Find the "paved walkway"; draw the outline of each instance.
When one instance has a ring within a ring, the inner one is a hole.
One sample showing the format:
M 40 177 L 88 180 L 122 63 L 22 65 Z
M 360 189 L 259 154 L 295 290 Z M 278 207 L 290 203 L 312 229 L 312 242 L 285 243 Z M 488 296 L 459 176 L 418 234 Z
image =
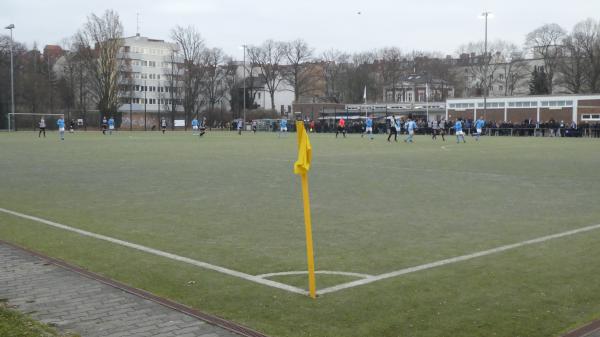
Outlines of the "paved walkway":
M 119 289 L 64 268 L 24 251 L 0 242 L 0 299 L 8 300 L 8 304 L 16 306 L 17 310 L 31 314 L 33 318 L 52 325 L 60 330 L 78 333 L 83 337 L 150 337 L 220 337 L 261 336 L 255 332 L 237 334 L 156 302 Z

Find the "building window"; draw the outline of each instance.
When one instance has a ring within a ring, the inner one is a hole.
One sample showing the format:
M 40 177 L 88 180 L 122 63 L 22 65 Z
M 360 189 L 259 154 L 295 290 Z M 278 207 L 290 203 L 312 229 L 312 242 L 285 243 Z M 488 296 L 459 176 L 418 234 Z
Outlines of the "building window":
M 149 61 L 148 64 L 149 67 L 156 67 L 156 62 L 154 61 Z
M 141 79 L 147 79 L 147 74 L 143 73 L 141 75 Z
M 504 89 L 503 85 L 499 85 L 498 88 L 499 91 L 504 91 Z

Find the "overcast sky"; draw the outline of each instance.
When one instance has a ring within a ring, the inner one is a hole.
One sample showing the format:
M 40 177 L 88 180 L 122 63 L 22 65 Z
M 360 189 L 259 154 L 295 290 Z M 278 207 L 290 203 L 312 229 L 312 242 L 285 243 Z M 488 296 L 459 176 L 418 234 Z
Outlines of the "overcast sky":
M 494 16 L 489 23 L 489 38 L 508 40 L 522 45 L 526 33 L 545 23 L 557 23 L 569 30 L 579 21 L 595 15 L 595 19 L 600 18 L 600 0 L 594 0 L 416 0 L 165 0 L 159 1 L 96 0 L 2 0 L 0 7 L 0 25 L 15 24 L 15 39 L 32 47 L 34 40 L 41 48 L 46 44 L 57 44 L 77 31 L 90 13 L 100 14 L 108 8 L 118 12 L 124 25 L 126 36 L 136 35 L 136 13 L 140 14 L 140 33 L 151 38 L 168 39 L 170 29 L 176 25 L 195 25 L 210 47 L 220 47 L 238 60 L 242 57 L 241 44 L 259 44 L 266 39 L 291 40 L 301 37 L 319 52 L 333 48 L 349 52 L 365 51 L 394 45 L 404 50 L 440 51 L 445 54 L 454 54 L 460 45 L 472 41 L 483 40 L 485 22 L 478 17 L 483 10 L 493 11 Z

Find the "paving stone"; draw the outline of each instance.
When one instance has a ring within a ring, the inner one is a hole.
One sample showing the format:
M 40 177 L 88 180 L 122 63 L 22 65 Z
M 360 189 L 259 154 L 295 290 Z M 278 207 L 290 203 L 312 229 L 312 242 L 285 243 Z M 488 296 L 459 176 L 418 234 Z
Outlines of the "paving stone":
M 10 305 L 15 306 L 17 310 L 31 314 L 33 318 L 54 326 L 61 331 L 78 333 L 83 337 L 232 337 L 240 336 L 229 331 L 197 319 L 159 304 L 120 290 L 51 264 L 27 253 L 0 243 L 0 299 L 7 299 Z

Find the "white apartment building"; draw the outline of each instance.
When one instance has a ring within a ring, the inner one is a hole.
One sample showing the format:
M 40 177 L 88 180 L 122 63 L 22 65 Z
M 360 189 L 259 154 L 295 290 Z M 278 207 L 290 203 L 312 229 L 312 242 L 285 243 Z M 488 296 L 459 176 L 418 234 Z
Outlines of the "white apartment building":
M 170 74 L 183 75 L 173 64 L 178 62 L 176 57 L 177 45 L 163 41 L 137 35 L 136 36 L 124 38 L 123 45 L 119 58 L 128 62 L 131 74 L 132 88 L 121 99 L 121 105 L 118 110 L 123 113 L 122 128 L 129 128 L 132 122 L 132 127 L 137 129 L 158 126 L 161 117 L 166 117 L 170 126 L 171 123 L 171 112 L 174 104 L 176 113 L 183 112 L 183 107 L 180 100 L 174 99 L 178 95 L 171 95 L 172 85 L 170 78 Z

